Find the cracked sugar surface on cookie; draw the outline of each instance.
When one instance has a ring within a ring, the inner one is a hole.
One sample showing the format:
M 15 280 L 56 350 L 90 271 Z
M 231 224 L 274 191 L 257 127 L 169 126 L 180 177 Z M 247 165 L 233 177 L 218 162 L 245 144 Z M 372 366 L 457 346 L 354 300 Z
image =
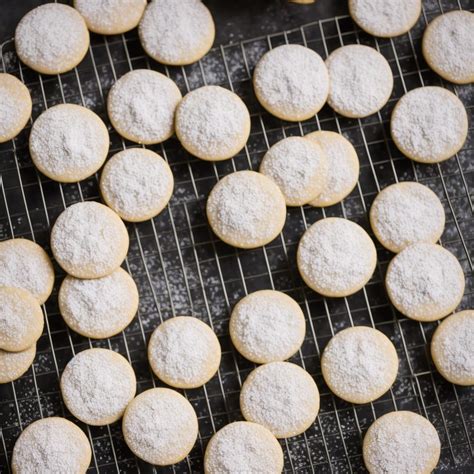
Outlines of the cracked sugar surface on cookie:
M 17 352 L 11 352 L 0 350 L 0 384 L 8 383 L 17 379 L 27 372 L 27 371 L 31 366 L 34 360 L 36 353 L 36 344 L 23 351 Z

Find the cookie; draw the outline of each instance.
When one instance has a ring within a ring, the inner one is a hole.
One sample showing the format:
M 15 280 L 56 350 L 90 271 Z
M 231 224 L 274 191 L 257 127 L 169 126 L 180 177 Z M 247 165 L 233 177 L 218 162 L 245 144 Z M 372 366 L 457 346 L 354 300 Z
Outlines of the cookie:
M 46 252 L 37 244 L 30 240 L 22 238 L 16 238 L 0 242 L 0 286 L 5 286 L 25 289 L 34 296 L 39 304 L 43 304 L 49 297 L 52 291 L 55 277 L 52 263 Z
M 210 192 L 206 206 L 206 213 L 211 228 L 220 239 L 232 246 L 246 249 L 259 247 L 267 244 L 276 238 L 283 228 L 286 220 L 286 208 L 284 196 L 276 184 L 271 180 L 262 174 L 247 170 L 232 173 L 220 180 Z
M 16 380 L 26 373 L 33 363 L 36 353 L 36 344 L 34 344 L 26 350 L 19 352 L 9 352 L 0 350 L 0 384 L 7 383 Z
M 150 150 L 138 148 L 132 148 L 117 153 L 108 160 L 102 172 L 100 182 L 100 189 L 103 201 L 124 220 L 132 222 L 141 222 L 152 218 L 159 214 L 167 205 L 173 192 L 174 180 L 172 172 L 166 161 L 158 154 Z
M 468 125 L 467 113 L 465 107 L 456 95 L 441 87 L 430 86 L 413 89 L 401 98 L 392 112 L 390 128 L 392 138 L 399 150 L 407 157 L 417 162 L 430 164 L 440 162 L 448 159 L 457 153 L 462 147 L 467 137 Z
M 356 151 L 350 141 L 346 139 L 343 135 L 330 131 L 315 131 L 304 137 L 311 140 L 319 144 L 326 156 L 328 165 L 326 182 L 322 190 L 317 197 L 309 202 L 310 205 L 317 207 L 326 207 L 336 204 L 341 201 L 350 194 L 355 187 L 357 183 L 359 175 L 359 161 Z
M 202 58 L 211 49 L 215 36 L 215 28 L 212 16 L 206 6 L 199 0 L 181 0 L 177 2 L 173 0 L 152 0 L 147 7 L 139 25 L 139 34 L 141 43 L 146 53 L 160 63 L 177 66 L 191 64 Z
M 390 97 L 393 89 L 393 75 L 389 64 L 382 54 L 375 49 L 364 45 L 353 44 L 338 48 L 330 54 L 326 61 L 326 65 L 328 69 L 330 85 L 328 99 L 328 103 L 338 114 L 351 118 L 361 118 L 369 116 L 377 112 L 386 104 Z
M 2 104 L 0 111 L 0 143 L 3 143 L 16 137 L 27 124 L 31 115 L 32 107 L 32 102 L 29 90 L 19 79 L 12 75 L 4 73 L 0 73 L 0 104 Z
M 220 86 L 204 86 L 188 93 L 177 107 L 175 123 L 177 137 L 183 146 L 190 154 L 207 161 L 219 161 L 231 158 L 244 148 L 250 133 L 250 115 L 246 106 L 238 95 Z
M 290 206 L 300 206 L 306 204 L 320 193 L 325 186 L 328 167 L 326 157 L 322 149 L 317 143 L 306 140 L 302 137 L 289 137 L 281 140 L 272 146 L 264 156 L 259 171 L 274 181 L 279 187 L 284 195 L 286 204 Z
M 174 120 L 176 108 L 182 97 L 181 93 L 175 83 L 165 75 L 155 71 L 144 69 L 137 69 L 129 72 L 122 76 L 111 88 L 107 98 L 107 112 L 113 126 L 120 135 L 129 140 L 143 144 L 155 144 L 163 142 L 172 136 L 174 132 Z
M 198 422 L 196 414 L 191 404 L 178 392 L 165 388 L 154 388 L 141 393 L 128 405 L 123 418 L 122 429 L 125 441 L 130 450 L 139 458 L 151 464 L 162 466 L 177 463 L 186 457 L 194 446 L 198 433 Z
M 88 50 L 90 41 L 88 29 L 82 16 L 73 8 L 64 4 L 48 3 L 32 9 L 24 16 L 18 24 L 15 31 L 15 42 L 16 52 L 20 60 L 33 70 L 43 74 L 58 74 L 66 72 L 77 66 L 85 56 Z
M 454 314 L 443 320 L 434 333 L 431 343 L 431 353 L 433 361 L 437 369 L 445 379 L 452 383 L 465 386 L 474 385 L 474 310 L 466 310 Z
M 295 436 L 304 432 L 313 424 L 319 411 L 319 391 L 314 381 L 307 371 L 296 365 L 288 362 L 273 362 L 258 367 L 252 371 L 243 384 L 240 395 L 240 407 L 244 418 L 248 421 L 260 424 L 269 430 L 278 438 L 285 438 Z
M 327 100 L 329 89 L 329 81 L 328 72 L 323 60 L 315 51 L 300 45 L 293 44 L 280 46 L 269 51 L 260 59 L 255 68 L 253 79 L 254 91 L 259 102 L 267 111 L 281 119 L 289 121 L 301 121 L 309 119 L 319 112 Z
M 437 465 L 440 455 L 441 444 L 438 434 L 434 426 L 425 418 L 413 412 L 407 411 L 398 411 L 386 414 L 375 420 L 369 428 L 363 440 L 363 457 L 365 465 L 370 474 L 384 473 L 389 474 L 408 474 L 412 473 L 427 474 L 431 473 Z
M 429 67 L 446 80 L 458 84 L 466 84 L 474 82 L 474 36 L 472 33 L 474 30 L 474 13 L 467 11 L 455 10 L 439 16 L 434 19 L 427 27 L 424 33 L 422 43 L 422 49 L 423 55 Z
M 56 220 L 51 232 L 51 249 L 58 264 L 68 273 L 77 278 L 99 278 L 110 274 L 119 267 L 125 258 L 128 250 L 129 240 L 127 229 L 118 215 L 107 207 L 97 202 L 89 201 L 74 204 L 63 211 Z
M 407 247 L 394 257 L 388 267 L 385 280 L 386 289 L 390 300 L 399 312 L 412 319 L 424 322 L 438 320 L 453 312 L 460 303 L 464 293 L 465 279 L 461 265 L 453 254 L 439 245 L 428 243 L 416 243 Z
M 283 450 L 275 437 L 268 429 L 255 423 L 238 421 L 226 425 L 213 435 L 207 446 L 204 459 L 204 474 L 226 474 L 257 473 L 280 474 L 284 466 Z
M 318 221 L 305 231 L 299 243 L 297 253 L 297 263 L 300 274 L 307 285 L 315 291 L 325 296 L 332 297 L 341 297 L 348 296 L 360 290 L 371 278 L 376 266 L 376 251 L 374 243 L 364 229 L 354 222 L 341 218 L 326 218 Z
M 391 341 L 381 332 L 373 328 L 361 326 L 356 326 L 342 330 L 332 337 L 324 350 L 321 360 L 321 368 L 324 379 L 329 388 L 333 393 L 347 402 L 359 404 L 368 403 L 377 399 L 387 392 L 396 380 L 398 369 L 398 358 L 396 350 Z
M 208 382 L 217 372 L 221 358 L 221 350 L 219 342 L 213 330 L 206 324 L 196 318 L 179 316 L 169 319 L 158 326 L 151 336 L 148 347 L 148 357 L 152 370 L 159 379 L 171 386 L 178 388 L 197 388 Z
M 279 291 L 269 290 L 262 290 L 251 293 L 240 300 L 233 309 L 230 319 L 229 330 L 232 341 L 239 353 L 249 360 L 258 364 L 279 361 L 283 361 L 291 357 L 301 348 L 305 335 L 305 320 L 303 312 L 297 302 L 289 296 Z
M 136 391 L 136 379 L 135 374 L 130 364 L 123 356 L 109 349 L 94 348 L 80 352 L 69 361 L 62 374 L 60 382 L 61 393 L 65 404 L 70 412 L 78 419 L 87 424 L 95 426 L 103 426 L 114 422 L 121 418 L 126 408 L 135 395 Z
M 397 253 L 413 243 L 422 242 L 434 243 L 438 241 L 444 231 L 445 215 L 443 206 L 436 194 L 427 187 L 416 182 L 399 182 L 384 188 L 376 197 L 370 210 L 370 221 L 373 232 L 381 244 L 390 251 Z
M 44 175 L 56 181 L 67 183 L 80 181 L 89 177 L 98 171 L 105 161 L 109 148 L 109 134 L 103 121 L 92 111 L 84 107 L 73 104 L 59 104 L 48 109 L 41 114 L 33 124 L 29 140 L 29 149 L 32 160 L 35 165 Z

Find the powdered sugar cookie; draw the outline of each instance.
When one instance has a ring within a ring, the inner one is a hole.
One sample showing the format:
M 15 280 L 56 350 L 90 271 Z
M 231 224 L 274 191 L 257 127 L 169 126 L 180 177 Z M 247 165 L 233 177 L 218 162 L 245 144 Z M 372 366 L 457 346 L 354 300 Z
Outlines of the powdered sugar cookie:
M 81 352 L 71 359 L 62 373 L 60 384 L 62 397 L 69 411 L 82 422 L 95 426 L 103 426 L 114 422 L 121 418 L 127 406 L 134 397 L 136 392 L 136 380 L 134 372 L 130 364 L 123 356 L 109 349 L 93 348 Z
M 269 112 L 279 118 L 290 121 L 300 121 L 308 119 L 318 113 L 327 100 L 329 88 L 328 72 L 323 60 L 315 51 L 300 45 L 281 45 L 269 51 L 260 59 L 255 68 L 253 79 L 253 83 L 256 96 L 261 105 Z
M 397 253 L 409 245 L 418 242 L 436 243 L 444 231 L 445 217 L 443 205 L 435 193 L 425 186 L 416 182 L 400 182 L 387 187 L 380 192 L 375 199 L 370 210 L 370 221 L 373 232 L 381 244 L 390 251 Z
M 104 205 L 91 201 L 74 204 L 61 213 L 54 225 L 51 232 L 51 248 L 57 262 L 69 274 L 77 278 L 98 278 L 108 275 L 118 268 L 125 258 L 128 250 L 129 240 L 127 229 L 117 214 Z
M 175 83 L 166 76 L 155 71 L 144 69 L 140 69 L 129 72 L 120 78 L 112 87 L 107 98 L 107 110 L 111 123 L 118 133 L 127 139 L 141 144 L 155 144 L 165 141 L 174 134 L 174 120 L 176 108 L 182 97 L 181 93 Z
M 375 36 L 387 38 L 398 36 L 408 32 L 416 23 L 421 13 L 422 5 L 422 0 L 349 0 L 349 9 L 351 17 L 357 24 L 361 28 L 368 33 Z
M 29 140 L 29 148 L 32 161 L 39 170 L 51 179 L 61 182 L 76 182 L 87 178 L 95 173 L 104 164 L 109 148 L 109 137 L 107 129 L 103 121 L 92 111 L 84 107 L 73 104 L 59 104 L 44 111 L 33 124 Z
M 328 69 L 330 85 L 328 99 L 328 104 L 337 112 L 345 117 L 356 118 L 366 117 L 379 111 L 387 102 L 391 95 L 393 88 L 393 75 L 389 64 L 382 54 L 373 48 L 362 45 L 354 44 L 338 48 L 330 54 L 326 61 L 326 65 Z
M 423 56 L 430 67 L 438 74 L 446 80 L 459 84 L 466 84 L 474 81 L 474 36 L 472 33 L 474 30 L 474 13 L 467 11 L 455 10 L 439 16 L 432 21 L 426 29 L 423 36 L 422 47 Z
M 341 297 L 350 295 L 360 290 L 370 279 L 376 267 L 376 251 L 374 243 L 364 229 L 354 222 L 341 218 L 325 218 L 312 225 L 303 235 L 298 246 L 297 255 L 297 263 L 299 271 L 303 279 L 308 286 L 322 295 L 330 297 Z
M 0 384 L 11 382 L 21 377 L 31 366 L 34 360 L 36 353 L 36 344 L 34 344 L 26 350 L 19 352 L 9 352 L 0 350 Z
M 139 25 L 139 32 L 141 43 L 146 53 L 159 62 L 170 65 L 185 65 L 193 63 L 199 60 L 211 49 L 215 36 L 215 28 L 212 16 L 206 6 L 199 0 L 181 0 L 177 2 L 173 0 L 152 0 L 147 7 Z
M 322 191 L 316 198 L 309 202 L 310 205 L 317 207 L 325 207 L 333 205 L 339 202 L 352 192 L 357 183 L 359 175 L 359 162 L 357 154 L 353 146 L 343 135 L 329 131 L 316 131 L 305 136 L 305 138 L 312 140 L 319 144 L 326 156 L 328 164 L 327 179 Z
M 221 350 L 219 342 L 215 334 L 209 326 L 198 319 L 193 317 L 181 317 L 168 319 L 157 327 L 151 336 L 148 347 L 148 358 L 152 369 L 156 376 L 167 384 L 177 388 L 197 388 L 208 382 L 218 370 L 221 358 Z
M 183 147 L 190 153 L 199 158 L 210 161 L 220 161 L 233 157 L 246 145 L 250 132 L 250 117 L 247 107 L 237 94 L 218 86 L 204 86 L 187 94 L 180 103 L 177 109 L 175 122 L 176 134 Z
M 0 143 L 2 143 L 15 138 L 26 125 L 31 115 L 32 107 L 32 100 L 28 88 L 22 82 L 12 75 L 0 72 Z
M 100 34 L 111 35 L 124 33 L 136 27 L 142 16 L 146 6 L 146 0 L 74 0 L 74 6 L 83 17 L 90 31 Z
M 147 390 L 139 395 L 128 405 L 123 418 L 122 428 L 125 440 L 131 451 L 141 459 L 149 463 L 162 466 L 174 464 L 185 458 L 193 447 L 198 435 L 198 423 L 196 414 L 191 404 L 178 392 L 165 388 L 155 388 Z
M 234 308 L 231 315 L 229 332 L 233 343 L 239 352 L 246 358 L 256 363 L 263 363 L 286 360 L 296 353 L 302 345 L 305 334 L 305 321 L 303 312 L 295 300 L 284 293 L 272 290 L 261 290 L 250 294 L 241 299 Z
M 462 147 L 467 137 L 468 121 L 466 110 L 460 100 L 452 92 L 440 87 L 430 86 L 415 89 L 404 95 L 399 101 L 392 112 L 391 123 L 391 137 L 401 152 L 409 158 L 422 163 L 437 163 L 445 160 L 456 154 Z
M 241 421 L 231 423 L 223 427 L 212 437 L 207 446 L 204 461 L 204 470 L 206 474 L 239 474 L 245 472 L 254 473 L 258 472 L 272 474 L 278 474 L 282 472 L 284 464 L 283 451 L 275 436 L 266 428 L 255 423 Z
M 174 179 L 170 167 L 162 157 L 150 150 L 138 148 L 131 148 L 118 153 L 108 160 L 102 172 L 100 183 L 101 194 L 106 204 L 116 212 L 122 219 L 132 222 L 141 222 L 152 218 L 159 214 L 169 202 L 173 191 Z
M 434 333 L 431 343 L 431 353 L 433 361 L 437 369 L 445 379 L 452 383 L 460 385 L 474 385 L 474 310 L 466 310 L 454 314 L 443 320 Z
M 130 275 L 123 268 L 118 268 L 109 275 L 94 279 L 80 279 L 68 276 L 63 281 L 59 291 L 58 300 L 60 312 L 67 325 L 73 330 L 86 337 L 98 339 L 111 337 L 117 334 L 130 324 L 138 309 L 139 298 L 136 284 Z
M 265 155 L 260 166 L 260 172 L 274 181 L 283 192 L 287 206 L 300 206 L 306 204 L 320 193 L 326 183 L 327 169 L 327 159 L 322 149 L 317 143 L 306 140 L 302 137 L 289 137 L 279 141 L 271 147 Z
M 51 293 L 53 288 L 55 276 L 53 266 L 50 259 L 44 250 L 36 243 L 27 239 L 20 238 L 16 238 L 0 242 L 0 286 L 5 286 L 25 289 L 36 298 L 39 304 L 43 304 L 47 300 Z
M 398 358 L 396 350 L 391 341 L 381 332 L 369 327 L 357 326 L 341 330 L 330 340 L 323 353 L 321 360 L 321 368 L 324 379 L 331 391 L 339 397 L 348 402 L 360 404 L 374 401 L 388 391 L 396 379 L 398 370 Z
M 228 244 L 240 248 L 256 248 L 267 244 L 277 237 L 284 227 L 286 216 L 286 208 L 284 196 L 276 184 L 271 180 L 262 174 L 247 170 L 232 173 L 220 180 L 213 188 L 208 198 L 206 208 L 207 217 L 211 227 L 218 237 Z
M 85 22 L 81 15 L 73 8 L 64 4 L 48 3 L 31 10 L 24 16 L 16 27 L 15 36 L 15 45 L 17 54 L 21 61 L 34 70 L 44 74 L 58 74 L 66 72 L 77 66 L 87 53 L 89 45 L 89 33 Z
M 449 251 L 438 245 L 427 243 L 416 243 L 407 247 L 394 257 L 388 266 L 385 282 L 389 298 L 398 311 L 408 317 L 418 321 L 434 321 L 442 318 L 454 311 L 461 301 L 465 286 L 465 280 L 462 268 L 455 256 Z
M 441 446 L 438 434 L 433 425 L 425 418 L 413 412 L 407 411 L 399 411 L 386 414 L 374 421 L 365 435 L 363 443 L 363 460 L 370 474 L 382 473 L 391 474 L 409 474 L 413 473 L 426 474 L 431 473 L 438 463 Z
M 12 474 L 23 474 L 38 473 L 59 474 L 67 472 L 73 474 L 84 474 L 87 470 L 91 461 L 92 453 L 88 439 L 82 430 L 77 426 L 64 418 L 58 417 L 51 417 L 38 420 L 32 423 L 21 433 L 14 446 L 12 458 Z

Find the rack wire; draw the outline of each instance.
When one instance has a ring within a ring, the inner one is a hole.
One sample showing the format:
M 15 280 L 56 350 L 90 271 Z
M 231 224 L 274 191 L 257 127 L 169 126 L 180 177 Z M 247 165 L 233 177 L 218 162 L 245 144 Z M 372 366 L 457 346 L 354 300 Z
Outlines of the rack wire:
M 304 309 L 308 330 L 302 349 L 292 360 L 313 374 L 321 393 L 321 412 L 313 426 L 302 435 L 283 441 L 286 472 L 364 472 L 361 456 L 361 438 L 374 419 L 391 410 L 409 409 L 424 415 L 436 426 L 443 445 L 438 471 L 465 472 L 473 468 L 473 431 L 474 411 L 473 388 L 450 385 L 435 371 L 427 346 L 437 323 L 421 324 L 401 317 L 389 303 L 383 287 L 383 277 L 391 254 L 378 245 L 378 267 L 370 283 L 355 295 L 341 299 L 325 299 L 305 287 L 295 267 L 296 246 L 305 228 L 324 216 L 342 216 L 357 222 L 369 231 L 367 212 L 377 192 L 396 181 L 416 180 L 430 187 L 441 198 L 448 218 L 441 243 L 458 257 L 466 274 L 466 292 L 460 308 L 473 308 L 473 277 L 472 258 L 474 234 L 472 195 L 474 184 L 474 145 L 471 127 L 467 145 L 452 159 L 439 165 L 419 165 L 403 157 L 389 138 L 389 117 L 394 104 L 406 91 L 424 85 L 441 85 L 457 93 L 471 115 L 474 105 L 474 86 L 454 86 L 441 80 L 425 64 L 420 53 L 420 39 L 427 22 L 440 13 L 458 8 L 474 10 L 473 0 L 427 0 L 419 22 L 410 33 L 396 39 L 382 40 L 373 38 L 356 28 L 349 17 L 343 16 L 312 23 L 293 30 L 215 48 L 197 64 L 180 68 L 166 68 L 148 59 L 141 49 L 136 32 L 111 37 L 93 36 L 87 57 L 74 71 L 58 76 L 42 76 L 24 67 L 15 56 L 13 39 L 1 46 L 1 69 L 20 78 L 30 89 L 33 100 L 33 119 L 50 106 L 64 102 L 78 103 L 94 110 L 107 122 L 103 100 L 116 79 L 133 68 L 151 68 L 171 76 L 183 93 L 206 84 L 219 84 L 237 92 L 251 109 L 252 134 L 245 149 L 231 160 L 213 164 L 189 156 L 174 139 L 152 148 L 167 159 L 175 175 L 175 192 L 167 209 L 150 222 L 128 225 L 131 245 L 125 265 L 139 287 L 140 298 L 139 314 L 124 332 L 108 340 L 92 341 L 68 330 L 57 309 L 57 287 L 65 273 L 56 265 L 57 280 L 53 294 L 44 307 L 46 323 L 33 367 L 17 381 L 0 386 L 0 472 L 8 472 L 14 442 L 23 428 L 38 418 L 55 415 L 70 417 L 59 393 L 59 376 L 73 354 L 90 347 L 108 347 L 128 358 L 137 375 L 138 392 L 161 384 L 151 373 L 146 358 L 146 343 L 151 332 L 160 322 L 176 315 L 193 315 L 212 325 L 224 350 L 219 373 L 202 388 L 183 392 L 197 411 L 200 429 L 196 446 L 185 460 L 174 466 L 158 469 L 135 458 L 124 443 L 119 422 L 105 427 L 90 427 L 80 423 L 94 448 L 90 472 L 201 472 L 204 448 L 212 434 L 229 422 L 241 419 L 238 398 L 242 382 L 254 366 L 233 350 L 227 330 L 231 308 L 245 294 L 263 288 L 276 288 L 294 297 Z M 262 249 L 238 251 L 217 240 L 208 227 L 204 211 L 206 196 L 218 179 L 235 170 L 256 168 L 268 147 L 285 136 L 305 134 L 318 128 L 342 132 L 356 147 L 361 164 L 360 184 L 342 204 L 322 210 L 308 206 L 288 209 L 287 223 L 280 237 Z M 270 48 L 286 43 L 304 44 L 325 56 L 343 44 L 360 43 L 375 47 L 388 59 L 395 77 L 394 93 L 384 110 L 364 120 L 348 119 L 336 115 L 327 106 L 312 120 L 296 124 L 281 121 L 264 112 L 253 95 L 250 76 L 259 57 Z M 76 184 L 57 184 L 37 172 L 29 158 L 27 141 L 31 124 L 13 141 L 0 145 L 0 240 L 21 236 L 33 239 L 49 251 L 49 228 L 61 211 L 76 201 L 100 199 L 96 176 Z M 356 406 L 334 397 L 322 380 L 319 354 L 332 335 L 346 327 L 363 324 L 378 328 L 392 339 L 401 361 L 397 381 L 386 395 L 371 404 Z M 122 140 L 109 124 L 111 154 L 134 144 Z

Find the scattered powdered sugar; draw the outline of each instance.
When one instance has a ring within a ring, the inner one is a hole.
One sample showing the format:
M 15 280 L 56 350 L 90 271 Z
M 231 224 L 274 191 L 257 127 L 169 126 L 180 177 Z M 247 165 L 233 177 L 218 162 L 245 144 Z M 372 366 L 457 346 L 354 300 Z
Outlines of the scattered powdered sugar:
M 20 97 L 12 93 L 11 88 L 2 86 L 2 74 L 0 74 L 0 141 L 3 141 L 2 136 L 9 137 L 13 132 L 16 129 L 20 126 L 23 119 L 25 106 L 24 101 L 20 99 Z
M 0 383 L 6 383 L 17 379 L 26 372 L 33 362 L 36 352 L 36 344 L 33 344 L 32 346 L 24 351 L 16 352 L 9 352 L 0 350 Z

